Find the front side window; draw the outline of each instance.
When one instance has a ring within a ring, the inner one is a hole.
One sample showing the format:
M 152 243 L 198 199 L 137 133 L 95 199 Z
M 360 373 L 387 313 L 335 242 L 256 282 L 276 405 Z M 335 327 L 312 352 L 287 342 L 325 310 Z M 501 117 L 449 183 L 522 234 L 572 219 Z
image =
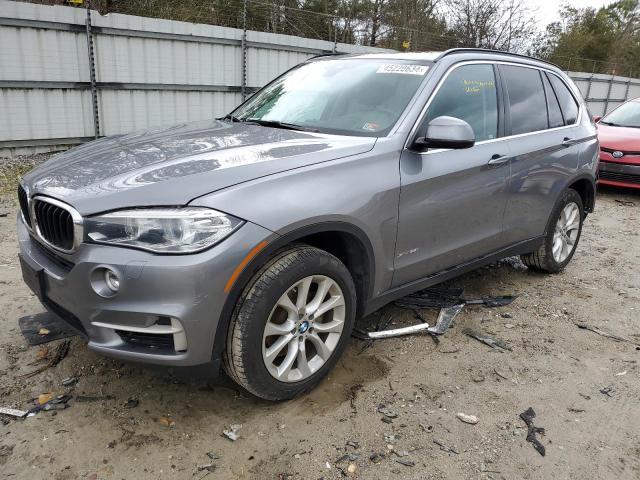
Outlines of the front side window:
M 514 135 L 544 130 L 548 128 L 546 100 L 540 73 L 537 69 L 522 67 L 501 65 L 500 70 L 504 78 L 506 85 L 510 118 L 511 134 Z
M 640 101 L 631 101 L 622 105 L 607 115 L 599 122 L 606 125 L 625 127 L 640 128 Z
M 440 116 L 450 116 L 466 121 L 473 129 L 476 141 L 481 141 L 496 138 L 498 126 L 497 91 L 493 66 L 488 64 L 466 65 L 456 68 L 450 72 L 435 95 L 428 108 L 425 119 L 426 123 Z
M 404 60 L 369 58 L 349 58 L 345 59 L 324 59 L 304 64 L 286 73 L 261 90 L 231 114 L 234 120 L 279 123 L 322 132 L 350 135 L 377 136 L 386 135 L 397 121 L 423 81 L 429 69 L 430 64 Z
M 548 77 L 557 95 L 564 117 L 566 126 L 576 123 L 579 109 L 575 99 L 563 81 L 553 74 L 547 74 Z

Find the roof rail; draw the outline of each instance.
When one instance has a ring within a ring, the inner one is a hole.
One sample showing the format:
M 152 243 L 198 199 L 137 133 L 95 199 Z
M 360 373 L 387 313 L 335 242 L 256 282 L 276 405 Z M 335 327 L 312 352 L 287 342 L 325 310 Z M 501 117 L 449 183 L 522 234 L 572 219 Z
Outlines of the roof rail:
M 474 53 L 497 54 L 512 56 L 516 57 L 540 62 L 548 64 L 553 66 L 559 69 L 558 65 L 548 61 L 536 58 L 521 54 L 498 50 L 491 49 L 463 47 L 461 48 L 455 48 L 449 49 L 441 53 L 434 61 L 437 61 L 444 57 L 452 54 L 461 53 Z

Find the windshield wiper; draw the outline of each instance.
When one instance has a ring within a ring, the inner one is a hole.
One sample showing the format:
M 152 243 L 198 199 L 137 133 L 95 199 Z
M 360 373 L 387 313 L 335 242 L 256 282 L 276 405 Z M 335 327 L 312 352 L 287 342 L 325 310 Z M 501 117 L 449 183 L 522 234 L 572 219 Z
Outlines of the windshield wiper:
M 217 120 L 228 120 L 234 123 L 237 122 L 242 122 L 243 120 L 231 114 L 228 114 L 223 117 L 222 117 Z
M 600 123 L 603 124 L 611 126 L 621 126 L 613 122 L 603 121 L 601 119 Z
M 252 123 L 268 127 L 288 129 L 290 130 L 305 131 L 318 132 L 318 129 L 311 128 L 296 124 L 278 121 L 272 120 L 266 120 L 251 118 L 243 120 L 248 123 Z

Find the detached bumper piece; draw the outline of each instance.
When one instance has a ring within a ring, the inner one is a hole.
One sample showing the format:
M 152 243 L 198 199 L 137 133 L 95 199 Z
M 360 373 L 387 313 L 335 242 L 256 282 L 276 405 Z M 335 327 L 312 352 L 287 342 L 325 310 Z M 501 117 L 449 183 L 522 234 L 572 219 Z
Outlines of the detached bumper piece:
M 486 296 L 476 299 L 464 299 L 462 288 L 452 288 L 446 289 L 435 288 L 423 290 L 407 296 L 395 302 L 398 307 L 411 310 L 415 313 L 417 318 L 423 319 L 418 310 L 425 308 L 441 308 L 434 327 L 423 321 L 417 324 L 404 327 L 365 332 L 357 332 L 361 338 L 373 340 L 409 335 L 424 331 L 432 335 L 441 335 L 447 331 L 452 324 L 454 319 L 466 305 L 482 305 L 488 308 L 501 307 L 511 303 L 518 297 L 509 295 L 501 296 Z
M 160 317 L 153 325 L 147 326 L 135 326 L 94 321 L 92 325 L 96 327 L 112 329 L 119 335 L 122 341 L 133 346 L 154 350 L 158 353 L 165 353 L 169 354 L 183 352 L 187 351 L 187 343 L 186 334 L 181 323 L 178 319 L 166 317 Z

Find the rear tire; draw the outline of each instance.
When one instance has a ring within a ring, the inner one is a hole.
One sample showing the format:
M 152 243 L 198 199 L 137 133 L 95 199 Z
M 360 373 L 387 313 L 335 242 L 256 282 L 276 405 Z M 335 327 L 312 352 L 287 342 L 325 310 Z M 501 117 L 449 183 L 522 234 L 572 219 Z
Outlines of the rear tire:
M 567 189 L 562 195 L 551 213 L 543 245 L 538 250 L 521 256 L 523 263 L 531 269 L 549 273 L 557 273 L 563 270 L 573 257 L 580 238 L 584 217 L 584 209 L 582 200 L 579 194 L 573 189 Z
M 278 401 L 292 398 L 315 387 L 334 365 L 349 341 L 355 318 L 356 302 L 356 290 L 350 273 L 341 261 L 327 252 L 313 247 L 301 245 L 289 248 L 276 255 L 251 279 L 237 303 L 230 324 L 223 364 L 226 373 L 237 383 L 253 394 L 264 399 Z

